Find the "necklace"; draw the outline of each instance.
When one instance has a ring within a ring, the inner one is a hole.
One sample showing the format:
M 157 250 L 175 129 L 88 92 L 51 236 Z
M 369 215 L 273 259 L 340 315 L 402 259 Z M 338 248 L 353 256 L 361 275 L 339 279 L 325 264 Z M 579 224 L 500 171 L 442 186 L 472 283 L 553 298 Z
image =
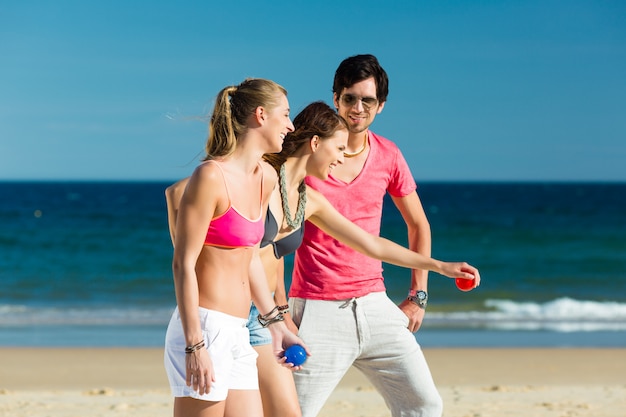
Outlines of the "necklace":
M 290 229 L 295 229 L 301 225 L 304 218 L 306 202 L 306 186 L 303 179 L 298 188 L 299 196 L 298 201 L 298 205 L 295 217 L 292 220 L 288 202 L 288 196 L 285 175 L 285 164 L 280 166 L 279 175 L 279 185 L 281 196 L 282 207 L 285 220 Z
M 352 158 L 359 155 L 360 154 L 366 149 L 367 144 L 368 132 L 366 131 L 364 136 L 364 140 L 361 148 L 357 151 L 353 153 L 344 152 L 344 157 L 347 158 Z

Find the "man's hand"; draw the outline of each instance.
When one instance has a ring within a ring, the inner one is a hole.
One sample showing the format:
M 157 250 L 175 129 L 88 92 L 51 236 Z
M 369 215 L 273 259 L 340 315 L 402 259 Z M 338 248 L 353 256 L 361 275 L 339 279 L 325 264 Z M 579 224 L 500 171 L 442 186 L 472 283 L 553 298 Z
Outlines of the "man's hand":
M 421 308 L 413 302 L 405 299 L 399 306 L 399 307 L 409 319 L 409 323 L 408 328 L 412 333 L 416 332 L 420 328 L 425 315 L 425 310 Z

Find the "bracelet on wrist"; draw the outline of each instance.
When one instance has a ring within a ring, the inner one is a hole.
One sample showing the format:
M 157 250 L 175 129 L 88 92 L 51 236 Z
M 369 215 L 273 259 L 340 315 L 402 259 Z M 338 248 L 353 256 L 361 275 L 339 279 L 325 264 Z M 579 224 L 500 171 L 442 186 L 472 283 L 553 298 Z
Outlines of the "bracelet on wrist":
M 205 347 L 205 341 L 203 340 L 202 340 L 194 345 L 186 346 L 185 348 L 185 352 L 186 354 L 190 354 L 195 352 Z
M 274 323 L 285 320 L 282 312 L 279 306 L 275 306 L 270 312 L 264 315 L 259 314 L 257 317 L 258 322 L 260 323 L 262 327 L 266 327 Z

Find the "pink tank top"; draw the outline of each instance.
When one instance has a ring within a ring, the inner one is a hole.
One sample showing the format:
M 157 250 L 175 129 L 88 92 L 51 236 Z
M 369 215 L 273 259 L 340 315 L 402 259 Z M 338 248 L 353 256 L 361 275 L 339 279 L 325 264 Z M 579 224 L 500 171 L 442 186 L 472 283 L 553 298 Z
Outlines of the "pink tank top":
M 262 204 L 263 192 L 263 170 L 261 175 L 260 196 L 260 213 L 257 219 L 252 220 L 241 214 L 231 203 L 227 184 L 222 169 L 218 163 L 214 161 L 219 168 L 223 177 L 229 202 L 229 207 L 225 212 L 212 219 L 205 240 L 205 245 L 231 248 L 246 247 L 250 247 L 254 246 L 260 242 L 264 233 L 264 228 Z

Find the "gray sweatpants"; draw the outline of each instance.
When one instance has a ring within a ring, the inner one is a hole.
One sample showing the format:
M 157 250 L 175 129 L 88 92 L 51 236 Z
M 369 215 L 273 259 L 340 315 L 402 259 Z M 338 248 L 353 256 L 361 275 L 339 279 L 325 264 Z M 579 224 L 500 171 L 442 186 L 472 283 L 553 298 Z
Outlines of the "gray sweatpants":
M 423 417 L 441 417 L 443 408 L 442 400 L 436 388 L 421 348 L 408 328 L 408 318 L 382 291 L 353 299 L 338 301 L 308 300 L 294 297 L 289 300 L 292 317 L 299 329 L 299 334 L 312 353 L 301 370 L 294 373 L 295 381 L 303 417 L 313 417 L 317 415 L 341 379 L 352 365 L 364 373 L 381 394 L 394 417 L 418 416 Z

